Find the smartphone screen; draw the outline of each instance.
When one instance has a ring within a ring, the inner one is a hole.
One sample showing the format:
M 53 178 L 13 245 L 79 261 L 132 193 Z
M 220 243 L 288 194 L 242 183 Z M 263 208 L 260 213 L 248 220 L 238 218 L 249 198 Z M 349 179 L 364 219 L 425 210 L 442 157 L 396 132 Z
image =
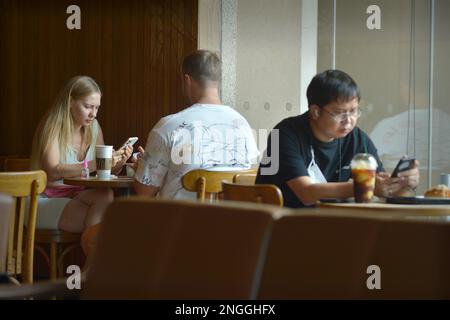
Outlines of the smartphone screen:
M 415 160 L 414 158 L 410 158 L 406 159 L 400 159 L 398 163 L 391 176 L 392 177 L 397 177 L 400 172 L 408 170 L 412 168 L 413 168 Z
M 131 137 L 122 145 L 121 149 L 128 145 L 131 146 L 133 146 L 138 140 L 138 138 L 136 137 Z

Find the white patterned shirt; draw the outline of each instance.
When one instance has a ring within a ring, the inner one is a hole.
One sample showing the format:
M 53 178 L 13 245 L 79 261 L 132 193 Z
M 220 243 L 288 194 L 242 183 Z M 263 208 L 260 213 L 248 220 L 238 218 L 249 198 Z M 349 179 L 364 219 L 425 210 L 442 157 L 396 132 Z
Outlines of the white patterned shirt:
M 184 190 L 181 181 L 184 174 L 195 169 L 204 169 L 233 168 L 237 170 L 249 169 L 253 164 L 257 164 L 257 158 L 259 154 L 251 128 L 245 118 L 231 107 L 223 105 L 195 104 L 190 107 L 175 114 L 162 118 L 149 133 L 144 156 L 137 169 L 135 179 L 144 185 L 160 187 L 160 196 L 166 198 L 189 199 L 195 198 L 195 193 Z

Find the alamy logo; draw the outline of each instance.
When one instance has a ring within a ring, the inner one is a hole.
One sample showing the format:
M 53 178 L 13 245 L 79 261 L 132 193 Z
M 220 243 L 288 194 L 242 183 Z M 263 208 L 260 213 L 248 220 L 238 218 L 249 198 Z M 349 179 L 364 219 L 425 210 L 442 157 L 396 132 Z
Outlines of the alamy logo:
M 81 289 L 81 270 L 79 266 L 77 265 L 71 265 L 67 267 L 66 273 L 71 275 L 67 278 L 66 282 L 67 288 L 70 290 L 76 289 L 79 290 Z
M 67 18 L 66 23 L 66 25 L 69 30 L 71 30 L 75 29 L 80 30 L 81 28 L 81 10 L 79 6 L 75 5 L 71 5 L 67 7 L 66 12 L 68 14 L 72 14 Z
M 370 274 L 366 282 L 367 288 L 370 290 L 380 290 L 381 288 L 381 270 L 379 266 L 375 265 L 372 265 L 367 268 L 367 274 Z
M 377 5 L 371 5 L 367 8 L 366 13 L 371 15 L 367 18 L 366 25 L 369 30 L 380 30 L 381 28 L 381 10 L 379 6 Z
M 264 144 L 267 140 L 269 136 L 269 130 L 261 129 L 257 131 L 246 126 L 240 126 L 223 123 L 218 123 L 207 125 L 199 121 L 195 121 L 189 124 L 184 123 L 174 130 L 171 135 L 172 147 L 170 151 L 171 161 L 176 165 L 186 165 L 195 164 L 205 167 L 221 165 L 229 165 L 241 167 L 245 167 L 259 164 L 258 156 L 264 148 Z M 277 173 L 279 168 L 279 129 L 273 129 L 270 133 L 270 142 L 271 147 L 270 154 L 266 151 L 261 158 L 261 175 L 273 175 Z M 259 146 L 253 146 L 252 139 L 259 141 Z

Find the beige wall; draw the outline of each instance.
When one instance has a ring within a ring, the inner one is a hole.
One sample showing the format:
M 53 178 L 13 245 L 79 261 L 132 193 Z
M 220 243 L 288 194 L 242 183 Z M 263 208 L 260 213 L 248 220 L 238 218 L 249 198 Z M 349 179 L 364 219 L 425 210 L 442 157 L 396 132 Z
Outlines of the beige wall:
M 223 60 L 234 61 L 236 65 L 232 68 L 228 65 L 223 66 L 224 76 L 233 79 L 233 87 L 224 86 L 224 91 L 230 90 L 232 97 L 223 91 L 226 102 L 232 101 L 233 106 L 247 118 L 254 129 L 272 129 L 274 125 L 284 118 L 298 114 L 306 109 L 306 87 L 312 77 L 316 72 L 317 46 L 316 40 L 317 32 L 317 1 L 285 0 L 220 0 L 199 0 L 199 47 L 203 49 L 222 50 L 222 54 L 235 55 L 232 60 L 227 56 L 222 56 Z M 230 10 L 230 2 L 236 3 L 234 7 L 236 19 L 232 25 L 221 22 L 221 17 L 234 15 L 226 12 L 220 10 Z M 235 36 L 230 36 L 229 30 L 235 28 Z
M 199 0 L 199 47 L 203 49 L 220 50 L 223 64 L 222 87 L 222 100 L 233 107 L 245 117 L 256 132 L 260 150 L 264 151 L 267 140 L 265 135 L 282 119 L 299 114 L 307 110 L 306 89 L 312 77 L 316 74 L 317 56 L 317 0 L 210 0 Z
M 246 117 L 253 128 L 271 128 L 283 118 L 299 114 L 300 107 L 300 1 L 290 0 L 240 0 L 238 6 L 237 53 L 237 72 L 236 109 Z

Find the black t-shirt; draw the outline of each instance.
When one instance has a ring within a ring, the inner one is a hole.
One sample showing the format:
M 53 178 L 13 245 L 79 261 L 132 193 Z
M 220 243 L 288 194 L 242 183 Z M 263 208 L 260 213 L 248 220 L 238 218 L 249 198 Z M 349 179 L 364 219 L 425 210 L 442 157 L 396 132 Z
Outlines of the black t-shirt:
M 295 208 L 304 206 L 287 184 L 288 181 L 296 177 L 309 176 L 307 169 L 312 159 L 311 146 L 313 147 L 316 162 L 328 182 L 347 182 L 351 177 L 350 163 L 355 154 L 368 152 L 373 155 L 378 163 L 378 172 L 384 170 L 376 149 L 373 143 L 365 132 L 356 127 L 348 135 L 343 138 L 336 139 L 328 143 L 321 142 L 315 138 L 310 127 L 309 120 L 309 111 L 301 115 L 285 119 L 275 126 L 274 130 L 278 128 L 279 142 L 279 167 L 275 174 L 261 174 L 261 168 L 266 168 L 266 171 L 274 163 L 275 155 L 272 156 L 271 136 L 275 134 L 273 130 L 269 136 L 265 156 L 272 160 L 266 164 L 264 160 L 261 162 L 256 180 L 256 184 L 275 184 L 280 188 L 283 194 L 285 206 Z M 273 148 L 274 154 L 277 148 Z

